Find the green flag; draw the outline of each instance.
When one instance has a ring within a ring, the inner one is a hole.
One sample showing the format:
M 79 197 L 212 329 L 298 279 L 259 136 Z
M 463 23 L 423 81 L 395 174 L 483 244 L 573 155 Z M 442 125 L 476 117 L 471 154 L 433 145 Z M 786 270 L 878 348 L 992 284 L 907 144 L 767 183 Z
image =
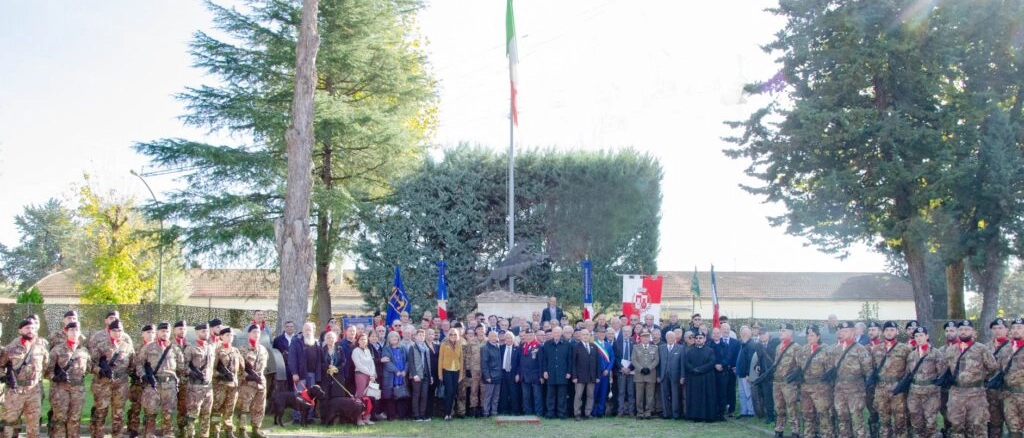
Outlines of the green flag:
M 690 290 L 696 298 L 700 298 L 700 288 L 699 281 L 697 273 L 697 268 L 695 267 L 691 282 L 691 286 Z

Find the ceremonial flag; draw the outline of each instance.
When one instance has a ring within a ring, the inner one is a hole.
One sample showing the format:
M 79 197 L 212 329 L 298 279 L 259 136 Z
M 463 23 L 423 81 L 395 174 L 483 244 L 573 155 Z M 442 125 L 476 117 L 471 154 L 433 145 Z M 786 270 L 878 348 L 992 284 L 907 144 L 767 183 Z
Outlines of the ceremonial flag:
M 697 273 L 697 269 L 695 265 L 695 269 L 691 281 L 691 285 L 690 290 L 693 295 L 699 299 L 701 298 L 701 295 L 699 281 Z
M 717 329 L 720 325 L 720 318 L 719 303 L 717 291 L 716 277 L 714 271 L 714 267 L 712 264 L 711 269 L 711 281 L 712 293 L 713 315 L 713 327 Z
M 518 54 L 512 0 L 508 0 L 506 14 L 506 35 L 507 55 L 509 62 L 511 109 L 511 117 L 514 125 L 518 127 L 517 89 L 517 74 Z
M 583 275 L 583 316 L 584 320 L 591 320 L 594 316 L 592 285 L 591 277 L 592 265 L 590 259 L 582 261 Z
M 411 307 L 408 296 L 405 289 L 400 276 L 400 268 L 396 264 L 392 292 L 388 302 L 388 306 L 386 320 L 387 327 L 391 327 L 394 320 L 400 320 L 400 313 L 404 311 L 408 311 Z
M 635 314 L 639 315 L 641 319 L 648 314 L 653 314 L 656 320 L 660 319 L 663 277 L 628 275 L 623 275 L 623 300 L 622 304 L 623 314 L 629 316 Z
M 446 263 L 443 259 L 438 262 L 439 271 L 437 289 L 437 298 L 438 304 L 437 315 L 442 321 L 447 319 L 447 312 L 446 305 L 448 297 L 447 295 L 446 274 L 445 272 L 446 268 Z

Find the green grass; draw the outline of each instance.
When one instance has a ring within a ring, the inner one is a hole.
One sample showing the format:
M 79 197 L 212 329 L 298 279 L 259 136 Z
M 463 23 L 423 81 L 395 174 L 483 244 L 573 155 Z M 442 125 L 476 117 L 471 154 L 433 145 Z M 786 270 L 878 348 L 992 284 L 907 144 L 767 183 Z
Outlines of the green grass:
M 520 437 L 604 437 L 614 438 L 629 437 L 682 437 L 747 438 L 773 436 L 761 421 L 735 420 L 711 424 L 656 419 L 643 421 L 623 418 L 607 418 L 578 422 L 571 420 L 542 420 L 541 425 L 525 424 L 496 424 L 494 420 L 474 419 L 458 419 L 448 422 L 437 419 L 424 423 L 405 421 L 382 421 L 370 426 L 358 427 L 349 425 L 328 427 L 313 426 L 304 428 L 296 427 L 273 427 L 266 430 L 269 436 L 358 436 L 474 438 L 521 436 Z

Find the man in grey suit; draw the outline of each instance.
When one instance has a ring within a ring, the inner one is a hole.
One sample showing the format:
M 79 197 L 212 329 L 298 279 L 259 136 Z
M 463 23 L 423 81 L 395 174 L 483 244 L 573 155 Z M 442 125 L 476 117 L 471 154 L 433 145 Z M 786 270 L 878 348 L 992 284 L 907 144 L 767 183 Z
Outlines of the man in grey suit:
M 658 379 L 661 391 L 661 399 L 663 410 L 662 417 L 666 419 L 679 419 L 681 415 L 682 400 L 681 387 L 683 375 L 683 347 L 678 345 L 675 332 L 667 332 L 665 336 L 666 343 L 659 347 L 659 370 Z

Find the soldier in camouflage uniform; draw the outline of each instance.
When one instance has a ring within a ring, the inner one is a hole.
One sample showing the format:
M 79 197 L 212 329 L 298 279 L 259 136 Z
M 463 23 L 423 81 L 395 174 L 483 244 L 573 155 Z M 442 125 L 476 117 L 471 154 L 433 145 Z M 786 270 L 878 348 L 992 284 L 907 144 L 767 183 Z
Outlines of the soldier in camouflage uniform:
M 0 361 L 0 365 L 7 368 L 9 377 L 13 377 L 16 387 L 7 387 L 2 420 L 3 430 L 3 438 L 14 438 L 14 426 L 18 424 L 19 418 L 23 418 L 26 426 L 26 430 L 28 438 L 37 438 L 39 429 L 41 402 L 40 398 L 42 377 L 48 357 L 48 351 L 42 347 L 42 341 L 37 334 L 38 328 L 27 318 L 19 324 L 19 337 L 7 345 Z
M 1024 353 L 1020 353 L 1024 348 L 1024 318 L 1018 317 L 1011 321 L 1011 338 L 1010 344 L 1001 355 L 1000 367 L 1005 371 L 1003 388 L 1006 393 L 1004 401 L 1004 414 L 1005 422 L 1010 434 L 1010 438 L 1024 438 Z
M 184 418 L 184 437 L 191 438 L 197 436 L 201 438 L 207 438 L 209 433 L 211 412 L 213 400 L 213 392 L 212 381 L 215 358 L 214 353 L 214 346 L 208 343 L 208 324 L 204 323 L 195 326 L 196 344 L 187 346 L 183 353 L 186 385 L 179 393 L 186 393 L 186 411 L 180 413 L 178 418 Z
M 234 338 L 231 327 L 223 327 L 220 332 L 219 341 L 216 347 L 214 372 L 215 376 L 213 381 L 214 397 L 211 427 L 211 438 L 219 438 L 222 423 L 224 435 L 227 438 L 236 438 L 232 421 L 234 409 L 238 394 L 238 376 L 243 374 L 243 361 L 238 349 L 232 346 Z
M 988 438 L 1002 438 L 1003 424 L 1004 426 L 1003 404 L 1006 393 L 1003 389 L 986 389 L 986 397 L 989 404 L 989 409 L 990 417 L 988 431 Z M 1008 339 L 1008 328 L 1003 318 L 997 318 L 991 322 L 989 327 L 992 337 L 989 346 L 998 362 L 1002 353 L 1010 350 L 1005 347 L 1009 344 Z
M 95 376 L 93 380 L 92 389 L 95 404 L 94 421 L 90 425 L 90 430 L 93 438 L 102 438 L 102 428 L 108 412 L 112 412 L 111 419 L 111 436 L 120 437 L 124 424 L 123 415 L 125 402 L 129 395 L 130 381 L 129 372 L 135 353 L 131 346 L 121 341 L 123 333 L 121 322 L 116 320 L 109 324 L 106 331 L 108 335 L 106 339 L 98 344 L 95 350 L 91 351 L 91 370 Z
M 131 403 L 128 413 L 128 419 L 127 424 L 130 438 L 138 438 L 140 430 L 140 419 L 142 404 L 142 396 L 144 385 L 141 378 L 137 373 L 140 355 L 139 354 L 144 347 L 154 342 L 155 338 L 154 326 L 147 324 L 142 327 L 142 339 L 132 358 L 128 371 L 131 382 L 129 389 L 128 399 Z
M 463 352 L 465 378 L 459 382 L 457 397 L 456 412 L 459 417 L 465 416 L 466 412 L 466 390 L 469 389 L 469 405 L 471 414 L 476 415 L 479 408 L 479 398 L 481 386 L 481 375 L 480 344 L 475 335 L 475 331 L 467 330 L 462 346 Z
M 86 345 L 89 351 L 91 352 L 95 351 L 96 346 L 108 336 L 107 330 L 98 330 L 93 332 Z M 119 320 L 119 311 L 113 310 L 106 315 L 103 327 L 108 327 L 110 323 L 115 320 Z M 122 332 L 122 342 L 126 342 L 129 346 L 133 346 L 133 343 L 131 339 L 127 334 Z
M 892 321 L 887 321 L 883 326 L 883 342 L 870 349 L 874 366 L 873 370 L 877 377 L 877 382 L 875 386 L 873 405 L 875 410 L 879 415 L 879 435 L 883 438 L 889 438 L 896 437 L 903 438 L 907 437 L 906 398 L 905 394 L 893 395 L 892 391 L 904 375 L 906 370 L 907 358 L 911 352 L 910 344 L 901 344 L 897 339 L 899 332 L 897 324 Z
M 50 438 L 77 438 L 80 434 L 80 421 L 82 409 L 84 402 L 84 379 L 89 370 L 90 357 L 87 349 L 78 340 L 80 334 L 77 322 L 72 322 L 63 327 L 67 339 L 72 339 L 53 346 L 49 354 L 49 358 L 44 376 L 51 380 L 50 393 L 50 399 L 53 412 L 51 421 L 53 428 Z
M 946 355 L 951 354 L 952 350 L 958 347 L 959 343 L 959 337 L 957 331 L 957 327 L 958 321 L 949 320 L 943 326 L 946 342 L 941 349 L 944 362 Z M 948 409 L 949 388 L 943 387 L 940 390 L 940 413 L 943 419 L 942 435 L 946 437 L 951 436 L 950 427 L 950 423 L 948 420 Z
M 802 416 L 804 423 L 804 436 L 810 438 L 826 437 L 831 438 L 834 432 L 832 428 L 831 417 L 833 398 L 831 385 L 821 379 L 824 373 L 831 368 L 831 364 L 826 347 L 820 345 L 820 330 L 817 325 L 812 324 L 808 326 L 805 332 L 807 339 L 807 345 L 801 348 L 795 359 L 804 373 L 804 380 L 800 387 L 800 401 Z
M 145 413 L 145 434 L 147 438 L 152 438 L 156 436 L 156 422 L 158 413 L 162 413 L 161 436 L 168 437 L 174 433 L 174 416 L 176 409 L 178 382 L 177 370 L 183 359 L 181 351 L 175 347 L 170 340 L 170 324 L 162 321 L 157 327 L 157 340 L 143 347 L 138 356 L 138 363 L 136 371 L 143 381 L 144 385 L 142 400 Z
M 914 374 L 907 398 L 907 403 L 912 434 L 914 437 L 927 438 L 937 438 L 942 436 L 936 432 L 938 414 L 940 402 L 939 396 L 940 388 L 932 383 L 936 378 L 945 373 L 946 367 L 942 350 L 931 347 L 927 327 L 917 327 L 914 336 L 916 348 L 907 357 L 904 375 Z
M 868 421 L 869 433 L 871 438 L 879 438 L 879 414 L 874 405 L 875 393 L 875 384 L 870 384 L 866 386 L 866 406 L 869 414 Z M 883 343 L 882 336 L 882 325 L 875 321 L 869 321 L 867 325 L 868 344 L 866 346 L 869 352 L 876 346 Z
M 955 382 L 949 393 L 948 412 L 948 420 L 951 425 L 951 438 L 978 437 L 987 437 L 987 426 L 989 419 L 989 413 L 984 384 L 987 379 L 996 373 L 998 365 L 988 345 L 974 342 L 974 325 L 968 320 L 963 320 L 958 323 L 959 346 L 949 349 L 945 357 L 947 367 L 952 370 Z
M 66 341 L 65 330 L 55 330 L 48 340 L 48 343 L 51 348 L 54 346 L 64 343 Z M 71 322 L 79 323 L 79 320 L 77 312 L 73 310 L 69 310 L 64 314 L 62 327 L 66 327 Z M 86 340 L 80 329 L 79 339 L 79 343 L 84 346 Z
M 864 417 L 866 393 L 865 380 L 872 371 L 872 359 L 867 348 L 854 341 L 854 324 L 847 321 L 839 323 L 839 342 L 832 350 L 830 355 L 836 372 L 836 377 L 834 389 L 834 405 L 838 418 L 838 428 L 839 436 L 846 437 L 867 438 L 867 434 L 864 428 Z
M 187 401 L 187 391 L 183 390 L 185 387 L 184 382 L 187 382 L 188 372 L 185 362 L 182 362 L 177 371 L 180 384 L 177 396 L 177 409 L 176 426 L 177 428 L 175 436 L 178 438 L 184 437 L 185 423 L 186 414 L 188 410 Z M 180 320 L 175 322 L 172 328 L 171 338 L 174 346 L 180 350 L 183 355 L 188 346 L 186 338 L 186 327 L 187 321 Z
M 267 386 L 265 371 L 269 358 L 268 350 L 260 343 L 261 328 L 254 324 L 248 327 L 248 342 L 238 351 L 243 360 L 244 384 L 239 388 L 238 405 L 243 417 L 238 426 L 240 432 L 244 432 L 245 422 L 244 416 L 248 415 L 249 422 L 251 429 L 251 438 L 263 438 L 260 428 L 264 417 L 267 393 Z
M 797 383 L 787 383 L 787 376 L 801 366 L 797 359 L 801 352 L 801 347 L 793 342 L 793 325 L 788 323 L 780 326 L 780 344 L 776 347 L 773 380 L 773 397 L 776 413 L 776 423 L 775 428 L 776 438 L 783 438 L 788 417 L 793 437 L 799 437 L 798 397 L 800 388 Z

